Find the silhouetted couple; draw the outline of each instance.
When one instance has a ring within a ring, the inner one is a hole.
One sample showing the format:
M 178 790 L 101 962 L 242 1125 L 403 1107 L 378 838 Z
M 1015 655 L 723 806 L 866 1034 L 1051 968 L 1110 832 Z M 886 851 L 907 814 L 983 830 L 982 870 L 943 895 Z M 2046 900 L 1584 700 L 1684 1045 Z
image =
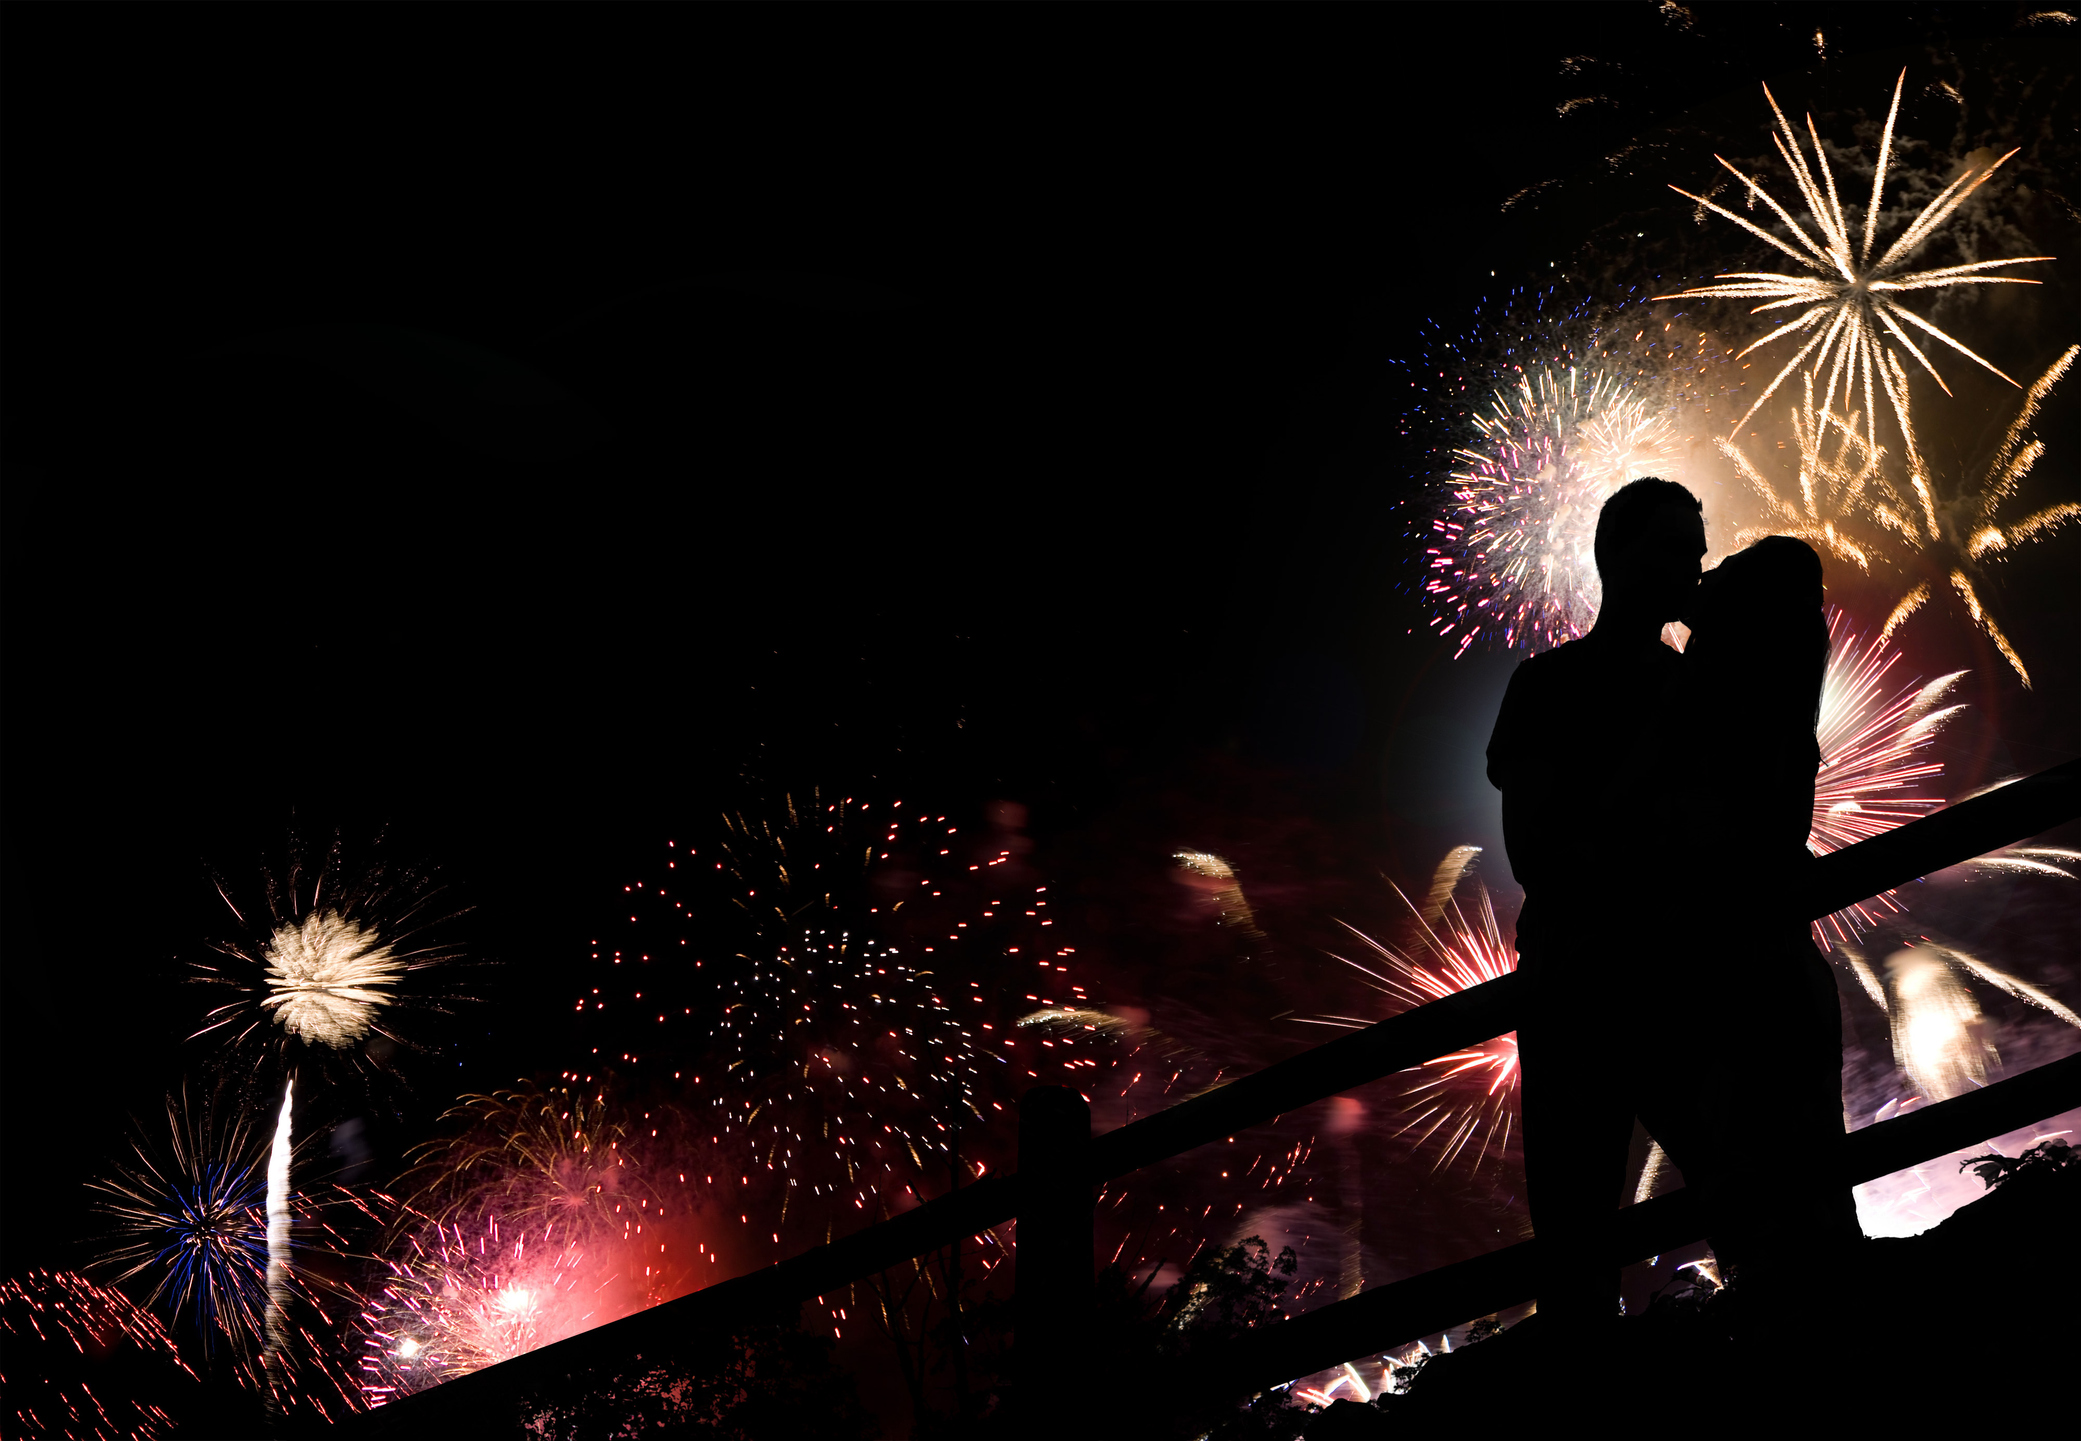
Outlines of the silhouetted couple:
M 1576 1336 L 1618 1313 L 1613 1231 L 1636 1116 L 1701 1196 L 1718 1261 L 1737 1268 L 1760 1310 L 1781 1313 L 1796 1289 L 1824 1283 L 1859 1231 L 1842 1167 L 1840 1013 L 1832 974 L 1799 910 L 1819 755 L 1815 732 L 1827 645 L 1819 556 L 1801 541 L 1772 536 L 1731 557 L 1700 581 L 1705 545 L 1701 504 L 1679 484 L 1643 478 L 1619 490 L 1601 510 L 1594 544 L 1604 601 L 1590 634 L 1523 662 L 1512 677 L 1488 751 L 1489 779 L 1501 790 L 1508 858 L 1526 895 L 1517 940 L 1528 1005 L 1519 1033 L 1527 1200 L 1542 1259 L 1538 1300 L 1544 1328 Z M 1691 633 L 1681 655 L 1661 640 L 1664 624 L 1683 619 Z

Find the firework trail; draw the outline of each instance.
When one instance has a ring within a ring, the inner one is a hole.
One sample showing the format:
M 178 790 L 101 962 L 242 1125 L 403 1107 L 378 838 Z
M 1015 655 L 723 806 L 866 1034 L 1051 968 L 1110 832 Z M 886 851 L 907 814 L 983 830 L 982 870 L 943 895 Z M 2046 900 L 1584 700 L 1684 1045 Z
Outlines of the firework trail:
M 1794 245 L 1702 196 L 1670 187 L 1799 262 L 1811 275 L 1735 271 L 1719 277 L 1729 284 L 1695 287 L 1663 298 L 1714 297 L 1758 300 L 1751 314 L 1798 308 L 1799 315 L 1751 344 L 1743 355 L 1783 338 L 1813 332 L 1728 433 L 1735 434 L 1804 362 L 1810 379 L 1822 380 L 1820 410 L 1833 410 L 1839 393 L 1846 408 L 1855 405 L 1861 390 L 1862 406 L 1847 423 L 1874 453 L 1879 449 L 1877 395 L 1885 396 L 1906 444 L 1911 472 L 1920 473 L 1915 454 L 1904 351 L 1949 394 L 1949 388 L 1904 326 L 1915 329 L 2004 379 L 2011 379 L 1963 344 L 1890 297 L 1900 292 L 1982 284 L 2035 284 L 2040 282 L 1984 272 L 2053 258 L 2044 256 L 1988 260 L 1911 272 L 1905 266 L 1939 229 L 2015 150 L 1986 166 L 1970 168 L 1935 197 L 1882 252 L 1875 241 L 1905 71 L 1896 84 L 1880 143 L 1870 200 L 1855 238 L 1811 116 L 1807 128 L 1815 159 L 1810 166 L 1796 133 L 1765 86 L 1765 94 L 1779 127 L 1772 140 L 1785 160 L 1820 238 L 1816 239 L 1754 179 L 1718 158 L 1787 227 Z
M 1258 928 L 1253 912 L 1229 863 L 1220 856 L 1198 850 L 1180 850 L 1172 856 L 1186 872 L 1213 883 L 1213 899 L 1219 910 L 1222 924 L 1253 940 L 1263 940 L 1263 932 Z
M 1435 873 L 1430 892 L 1447 896 L 1434 918 L 1394 886 L 1412 919 L 1408 941 L 1390 947 L 1345 924 L 1345 929 L 1367 948 L 1369 964 L 1331 954 L 1368 978 L 1367 985 L 1407 1009 L 1453 995 L 1516 970 L 1514 944 L 1502 934 L 1488 890 L 1476 880 L 1471 907 L 1454 894 L 1480 849 L 1466 845 L 1450 851 Z M 1412 1151 L 1439 1140 L 1434 1172 L 1461 1157 L 1478 1135 L 1473 1169 L 1502 1154 L 1513 1129 L 1518 1040 L 1515 1032 L 1425 1063 L 1426 1077 L 1408 1088 L 1404 1110 L 1410 1117 L 1394 1135 L 1413 1135 Z M 1309 1023 L 1355 1030 L 1373 1023 L 1369 1019 L 1326 1015 Z
M 1587 632 L 1601 595 L 1594 559 L 1594 528 L 1603 501 L 1629 480 L 1672 470 L 1684 453 L 1667 410 L 1651 401 L 1636 387 L 1600 370 L 1541 366 L 1493 393 L 1486 411 L 1472 416 L 1478 439 L 1453 453 L 1446 512 L 1432 522 L 1428 591 L 1433 611 L 1432 627 L 1443 637 L 1459 632 L 1458 655 L 1486 632 L 1508 648 L 1548 648 Z
M 285 1085 L 266 1170 L 266 1270 L 265 1359 L 271 1382 L 270 1395 L 281 1394 L 282 1353 L 288 1338 L 287 1302 L 291 1216 L 290 1165 L 292 1150 L 293 1079 Z
M 196 980 L 235 991 L 235 998 L 212 1009 L 194 1038 L 216 1036 L 232 1055 L 252 1049 L 283 1073 L 281 1100 L 266 1172 L 266 1266 L 262 1370 L 269 1415 L 278 1418 L 295 1395 L 288 1346 L 309 1336 L 288 1314 L 294 1196 L 291 1191 L 295 1082 L 299 1065 L 313 1079 L 332 1066 L 360 1069 L 368 1052 L 359 1044 L 372 1034 L 390 1043 L 402 1040 L 381 1022 L 407 980 L 455 957 L 455 952 L 428 940 L 429 929 L 455 914 L 438 908 L 439 889 L 422 873 L 377 859 L 350 867 L 338 837 L 315 868 L 308 864 L 301 844 L 292 837 L 286 867 L 266 875 L 263 908 L 240 908 L 221 879 L 217 887 L 242 934 L 214 945 L 221 959 L 196 965 Z
M 71 1273 L 40 1270 L 0 1283 L 0 1332 L 7 1340 L 6 1376 L 0 1378 L 0 1411 L 9 1434 L 79 1441 L 148 1441 L 168 1433 L 174 1421 L 165 1404 L 200 1381 L 156 1317 L 121 1293 Z

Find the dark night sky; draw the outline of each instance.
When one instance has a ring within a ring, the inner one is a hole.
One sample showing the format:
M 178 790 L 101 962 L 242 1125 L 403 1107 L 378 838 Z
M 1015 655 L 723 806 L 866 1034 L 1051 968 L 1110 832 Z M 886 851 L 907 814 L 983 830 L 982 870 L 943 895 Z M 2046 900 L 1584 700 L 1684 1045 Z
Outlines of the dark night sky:
M 77 1262 L 84 1179 L 177 1074 L 197 999 L 174 982 L 216 923 L 204 862 L 235 869 L 289 826 L 390 829 L 477 904 L 472 943 L 501 962 L 454 1071 L 484 1086 L 535 1066 L 532 996 L 575 951 L 631 857 L 715 806 L 744 767 L 777 784 L 881 777 L 972 805 L 1003 794 L 1032 802 L 1040 831 L 1102 817 L 1114 797 L 1212 747 L 1348 781 L 1352 807 L 1399 795 L 1419 829 L 1432 747 L 1501 682 L 1495 663 L 1442 667 L 1401 587 L 1397 405 L 1381 377 L 1420 325 L 1570 252 L 1586 221 L 1552 206 L 1533 240 L 1498 207 L 1525 186 L 1583 173 L 1632 135 L 1757 78 L 1812 66 L 1816 24 L 1835 55 L 2010 28 L 2015 6 L 1697 6 L 1689 31 L 1644 4 L 1349 7 L 8 7 L 6 32 L 5 955 L 4 1269 Z M 1555 115 L 1589 84 L 1607 102 Z

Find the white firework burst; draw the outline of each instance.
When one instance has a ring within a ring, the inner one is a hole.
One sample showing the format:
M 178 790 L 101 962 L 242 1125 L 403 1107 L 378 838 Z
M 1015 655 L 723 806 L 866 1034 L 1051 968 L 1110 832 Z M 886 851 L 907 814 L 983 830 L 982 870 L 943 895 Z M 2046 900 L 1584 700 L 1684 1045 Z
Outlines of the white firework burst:
M 259 1004 L 272 1011 L 285 1033 L 341 1050 L 368 1034 L 377 1010 L 394 999 L 395 988 L 406 969 L 406 962 L 372 930 L 327 910 L 277 927 L 264 954 L 270 995 Z

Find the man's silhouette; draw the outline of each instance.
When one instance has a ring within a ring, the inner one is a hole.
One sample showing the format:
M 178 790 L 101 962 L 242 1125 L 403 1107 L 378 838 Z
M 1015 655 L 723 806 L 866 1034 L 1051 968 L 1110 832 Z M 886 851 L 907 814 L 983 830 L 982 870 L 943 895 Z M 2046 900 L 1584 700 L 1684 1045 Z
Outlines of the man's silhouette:
M 1539 1305 L 1548 1328 L 1576 1330 L 1617 1314 L 1618 1272 L 1610 1253 L 1611 1225 L 1621 1198 L 1633 1118 L 1637 1115 L 1681 1169 L 1699 1158 L 1694 1095 L 1679 1037 L 1688 1017 L 1674 1013 L 1656 909 L 1666 891 L 1651 880 L 1664 822 L 1664 720 L 1678 699 L 1682 658 L 1660 640 L 1663 626 L 1681 616 L 1697 592 L 1705 548 L 1702 507 L 1684 487 L 1653 477 L 1630 482 L 1607 501 L 1599 517 L 1594 546 L 1604 600 L 1589 634 L 1523 662 L 1510 681 L 1488 751 L 1488 775 L 1502 793 L 1506 847 L 1515 877 L 1526 893 L 1516 938 L 1529 1006 L 1519 1032 L 1526 1194 L 1541 1254 Z

